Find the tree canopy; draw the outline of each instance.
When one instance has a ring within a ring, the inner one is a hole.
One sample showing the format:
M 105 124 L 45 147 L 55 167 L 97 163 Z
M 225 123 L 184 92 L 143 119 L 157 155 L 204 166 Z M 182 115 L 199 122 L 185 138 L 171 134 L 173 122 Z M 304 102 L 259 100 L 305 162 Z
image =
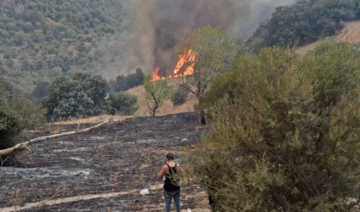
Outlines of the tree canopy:
M 63 120 L 71 118 L 75 118 L 93 116 L 109 112 L 111 108 L 105 98 L 110 89 L 108 83 L 102 77 L 97 75 L 93 76 L 83 72 L 77 72 L 72 79 L 64 76 L 56 78 L 52 84 L 48 95 L 42 101 L 43 106 L 47 108 L 47 117 L 49 121 L 50 119 L 57 120 Z

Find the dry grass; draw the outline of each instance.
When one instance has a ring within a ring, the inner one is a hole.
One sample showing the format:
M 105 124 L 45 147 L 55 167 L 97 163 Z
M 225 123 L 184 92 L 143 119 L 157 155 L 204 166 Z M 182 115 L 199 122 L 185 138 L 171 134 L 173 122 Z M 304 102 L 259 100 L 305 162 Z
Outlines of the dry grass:
M 113 115 L 103 114 L 105 115 L 96 116 L 88 118 L 76 119 L 65 121 L 56 122 L 53 124 L 75 124 L 92 123 L 100 123 L 111 118 L 112 118 L 117 121 L 118 120 L 123 120 L 132 116 Z
M 345 23 L 345 27 L 334 36 L 312 43 L 309 44 L 298 48 L 296 51 L 299 55 L 303 56 L 306 52 L 310 51 L 316 47 L 320 42 L 325 40 L 336 41 L 347 41 L 353 43 L 360 43 L 360 21 L 352 21 Z

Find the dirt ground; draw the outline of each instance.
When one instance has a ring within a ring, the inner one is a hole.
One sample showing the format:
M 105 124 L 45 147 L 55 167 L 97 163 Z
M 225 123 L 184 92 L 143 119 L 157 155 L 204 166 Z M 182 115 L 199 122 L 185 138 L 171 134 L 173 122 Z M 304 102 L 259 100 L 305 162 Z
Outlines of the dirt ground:
M 130 118 L 123 121 L 114 122 L 85 134 L 79 134 L 38 143 L 30 147 L 31 151 L 26 151 L 19 154 L 6 166 L 0 168 L 0 212 L 18 211 L 31 212 L 60 211 L 64 212 L 97 211 L 111 212 L 130 211 L 164 211 L 164 205 L 162 183 L 155 180 L 158 172 L 165 161 L 165 156 L 168 151 L 173 151 L 177 156 L 180 148 L 196 143 L 206 129 L 198 123 L 198 113 L 181 113 L 157 117 L 144 117 Z M 199 211 L 209 211 L 206 189 L 195 185 L 182 188 L 182 211 L 190 209 L 194 212 Z M 76 129 L 78 125 L 74 124 L 62 125 L 51 124 L 43 127 L 36 131 L 29 133 L 29 138 L 33 138 Z M 148 189 L 151 194 L 145 195 L 139 194 L 142 189 Z M 92 124 L 82 124 L 81 129 L 94 125 Z M 181 158 L 177 157 L 176 161 L 181 162 Z

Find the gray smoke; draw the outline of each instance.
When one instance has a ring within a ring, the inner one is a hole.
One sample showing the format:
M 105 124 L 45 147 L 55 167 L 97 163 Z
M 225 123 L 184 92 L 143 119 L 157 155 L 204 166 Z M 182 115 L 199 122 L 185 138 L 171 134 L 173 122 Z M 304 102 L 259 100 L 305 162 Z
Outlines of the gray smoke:
M 187 34 L 192 32 L 196 28 L 209 24 L 215 27 L 219 27 L 235 38 L 246 39 L 252 35 L 258 24 L 271 16 L 277 6 L 293 3 L 295 0 L 123 0 L 124 8 L 127 14 L 121 35 L 121 45 L 123 58 L 121 64 L 122 73 L 129 73 L 140 67 L 145 71 L 153 71 L 159 65 L 164 72 L 172 66 L 170 58 L 172 51 L 177 44 L 181 44 Z

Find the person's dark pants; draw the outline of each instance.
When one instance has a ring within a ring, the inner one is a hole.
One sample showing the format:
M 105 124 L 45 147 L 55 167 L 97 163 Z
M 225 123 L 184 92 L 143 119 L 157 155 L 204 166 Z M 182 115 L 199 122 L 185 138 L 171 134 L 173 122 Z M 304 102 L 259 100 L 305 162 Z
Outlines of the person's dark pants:
M 180 190 L 173 192 L 168 192 L 164 190 L 165 206 L 165 210 L 166 212 L 170 212 L 172 198 L 174 198 L 175 205 L 176 207 L 176 211 L 179 212 L 180 212 Z

